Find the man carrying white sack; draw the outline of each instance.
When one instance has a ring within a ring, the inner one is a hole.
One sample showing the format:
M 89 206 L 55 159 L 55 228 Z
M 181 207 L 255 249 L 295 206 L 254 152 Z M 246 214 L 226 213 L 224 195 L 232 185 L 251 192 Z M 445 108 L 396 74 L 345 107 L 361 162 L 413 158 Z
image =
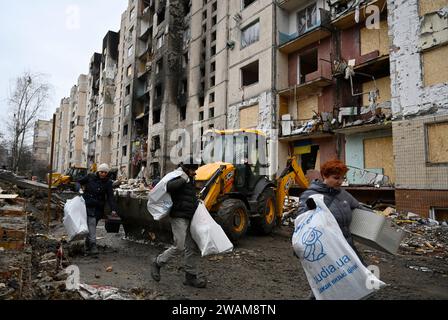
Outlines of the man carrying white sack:
M 173 205 L 169 213 L 174 243 L 173 245 L 153 260 L 151 266 L 151 275 L 154 280 L 159 282 L 161 278 L 159 270 L 173 258 L 179 254 L 184 253 L 185 261 L 184 259 L 185 279 L 184 284 L 198 288 L 205 288 L 207 282 L 205 277 L 198 277 L 197 265 L 200 253 L 198 248 L 190 233 L 190 225 L 199 203 L 194 182 L 194 178 L 199 165 L 195 164 L 192 157 L 187 161 L 180 164 L 177 170 L 182 171 L 182 175 L 172 180 L 167 183 L 167 191 L 170 195 L 172 199 Z
M 117 206 L 113 194 L 112 182 L 109 178 L 110 167 L 106 164 L 101 164 L 98 168 L 98 172 L 95 174 L 89 174 L 78 181 L 84 189 L 83 195 L 82 195 L 85 201 L 89 234 L 85 241 L 86 251 L 89 255 L 97 256 L 99 252 L 96 243 L 96 230 L 99 220 L 104 217 L 105 202 L 107 201 L 111 210 L 112 216 L 117 216 Z

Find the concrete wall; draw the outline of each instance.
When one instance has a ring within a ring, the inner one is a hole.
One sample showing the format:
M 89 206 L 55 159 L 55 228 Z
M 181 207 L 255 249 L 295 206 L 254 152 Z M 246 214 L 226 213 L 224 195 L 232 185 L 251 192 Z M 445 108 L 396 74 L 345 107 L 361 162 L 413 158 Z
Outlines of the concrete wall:
M 426 87 L 423 82 L 424 76 L 424 70 L 422 67 L 422 57 L 423 53 L 420 40 L 424 34 L 421 29 L 424 18 L 419 16 L 418 0 L 394 1 L 389 0 L 388 3 L 389 14 L 388 21 L 392 43 L 392 48 L 390 56 L 391 65 L 392 99 L 392 110 L 395 117 L 399 118 L 403 117 L 435 112 L 444 114 L 448 112 L 448 74 L 446 77 L 445 83 L 441 83 Z M 442 55 L 439 55 L 440 60 L 447 58 Z M 445 46 L 448 42 L 448 37 L 445 37 Z
M 448 190 L 448 164 L 433 165 L 427 164 L 427 156 L 428 144 L 425 131 L 425 125 L 440 122 L 448 122 L 448 115 L 442 116 L 429 116 L 421 117 L 410 120 L 397 121 L 393 123 L 394 143 L 394 155 L 396 163 L 396 170 L 397 178 L 396 187 L 399 189 L 427 189 L 431 190 L 440 189 Z M 446 144 L 440 146 L 446 148 Z

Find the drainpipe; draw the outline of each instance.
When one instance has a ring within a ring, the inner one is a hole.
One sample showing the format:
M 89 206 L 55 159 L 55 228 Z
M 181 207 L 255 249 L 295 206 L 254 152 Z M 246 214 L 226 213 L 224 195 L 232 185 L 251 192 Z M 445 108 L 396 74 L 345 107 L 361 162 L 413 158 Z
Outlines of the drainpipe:
M 225 74 L 225 80 L 224 78 L 225 86 L 225 102 L 224 106 L 225 110 L 225 126 L 224 130 L 228 128 L 228 96 L 229 70 L 229 52 L 230 48 L 226 45 L 226 67 L 227 71 Z M 226 44 L 230 39 L 231 34 L 230 29 L 230 23 L 229 25 L 230 16 L 229 12 L 230 8 L 229 1 L 226 1 L 227 5 L 226 16 L 227 16 L 226 21 L 226 27 L 227 35 Z

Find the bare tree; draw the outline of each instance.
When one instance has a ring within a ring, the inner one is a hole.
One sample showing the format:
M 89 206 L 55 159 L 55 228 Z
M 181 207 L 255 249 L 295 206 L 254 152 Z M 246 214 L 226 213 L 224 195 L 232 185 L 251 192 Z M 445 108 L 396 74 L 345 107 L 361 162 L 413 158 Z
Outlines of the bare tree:
M 45 106 L 49 99 L 51 86 L 46 80 L 44 75 L 35 73 L 25 72 L 16 79 L 14 87 L 8 101 L 11 109 L 12 120 L 11 118 L 8 124 L 11 136 L 11 167 L 13 171 L 17 173 L 19 169 L 19 164 L 23 156 L 25 140 L 29 131 L 33 126 L 38 116 L 44 111 Z

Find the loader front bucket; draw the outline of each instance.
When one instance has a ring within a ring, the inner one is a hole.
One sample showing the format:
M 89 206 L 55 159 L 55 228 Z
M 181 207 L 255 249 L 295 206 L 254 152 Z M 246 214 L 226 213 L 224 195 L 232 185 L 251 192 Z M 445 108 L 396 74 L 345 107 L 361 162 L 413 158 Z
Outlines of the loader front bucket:
M 129 196 L 120 196 L 116 195 L 115 198 L 117 203 L 119 216 L 121 217 L 123 226 L 126 236 L 137 240 L 170 242 L 172 238 L 172 233 L 170 224 L 168 219 L 163 219 L 160 221 L 155 221 L 147 209 L 147 200 L 144 198 L 136 198 Z

